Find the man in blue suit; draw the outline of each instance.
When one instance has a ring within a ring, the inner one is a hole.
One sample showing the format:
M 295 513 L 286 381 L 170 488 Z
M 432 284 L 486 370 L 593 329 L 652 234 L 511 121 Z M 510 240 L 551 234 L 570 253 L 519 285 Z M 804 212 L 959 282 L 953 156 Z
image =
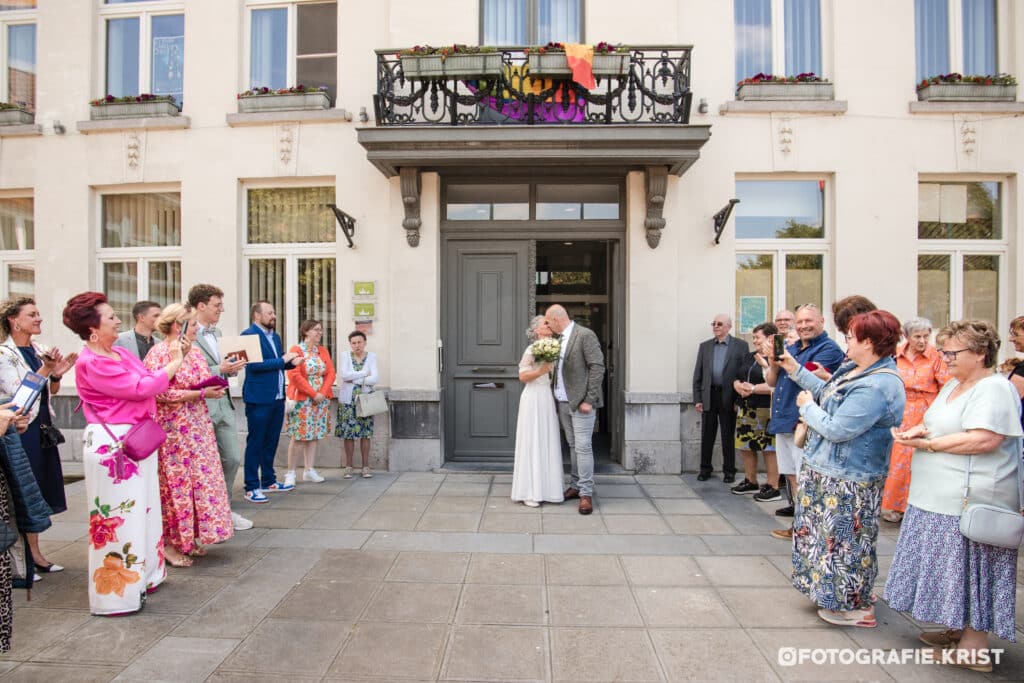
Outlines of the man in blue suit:
M 248 429 L 244 460 L 244 477 L 245 499 L 253 503 L 268 503 L 265 492 L 279 492 L 292 490 L 295 486 L 277 482 L 274 467 L 274 460 L 283 424 L 285 405 L 285 370 L 290 367 L 296 354 L 284 353 L 281 338 L 274 330 L 276 323 L 276 312 L 272 304 L 266 301 L 258 301 L 251 306 L 251 326 L 240 334 L 245 335 L 258 335 L 263 359 L 259 363 L 247 362 L 243 392 Z

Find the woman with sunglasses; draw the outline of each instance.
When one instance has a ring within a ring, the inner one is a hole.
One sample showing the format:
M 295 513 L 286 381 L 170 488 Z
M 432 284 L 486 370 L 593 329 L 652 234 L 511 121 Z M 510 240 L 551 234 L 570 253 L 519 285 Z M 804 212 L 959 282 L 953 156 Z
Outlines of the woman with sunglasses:
M 1018 550 L 974 542 L 961 534 L 959 525 L 967 480 L 970 504 L 984 503 L 1017 511 L 1021 510 L 1018 487 L 1022 434 L 1019 397 L 1005 378 L 994 372 L 1000 341 L 995 327 L 983 320 L 954 321 L 938 333 L 936 340 L 951 376 L 927 411 L 922 424 L 903 431 L 894 431 L 897 442 L 914 449 L 908 502 L 884 594 L 891 609 L 909 613 L 915 620 L 946 625 L 947 631 L 922 633 L 921 641 L 936 648 L 936 661 L 951 663 L 949 658 L 940 660 L 942 648 L 958 648 L 957 665 L 985 672 L 993 670 L 990 662 L 975 655 L 988 647 L 988 632 L 1011 642 L 1015 640 L 1015 606 Z
M 157 396 L 156 420 L 169 435 L 160 449 L 158 464 L 160 499 L 162 512 L 164 549 L 167 562 L 176 567 L 192 566 L 191 556 L 204 556 L 206 552 L 203 546 L 223 542 L 233 535 L 233 525 L 226 487 L 206 398 L 222 398 L 227 390 L 221 387 L 194 388 L 210 378 L 209 367 L 195 341 L 197 330 L 192 311 L 184 304 L 176 303 L 165 307 L 157 321 L 157 330 L 165 337 L 146 354 L 145 365 L 151 369 L 162 367 L 169 361 L 173 348 L 181 341 L 183 362 L 165 392 Z

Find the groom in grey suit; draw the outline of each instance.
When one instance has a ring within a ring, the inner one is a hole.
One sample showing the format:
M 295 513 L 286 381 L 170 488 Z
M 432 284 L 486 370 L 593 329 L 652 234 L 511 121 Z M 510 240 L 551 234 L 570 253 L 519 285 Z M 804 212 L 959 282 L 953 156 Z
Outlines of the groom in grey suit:
M 222 358 L 218 344 L 222 333 L 214 326 L 219 322 L 223 309 L 223 291 L 210 284 L 198 284 L 189 289 L 188 302 L 195 312 L 197 328 L 196 342 L 212 374 L 227 377 L 237 374 L 245 365 L 245 361 L 231 358 Z M 234 405 L 228 393 L 222 398 L 206 400 L 215 435 L 230 503 L 234 483 L 240 463 L 241 455 Z M 252 528 L 253 522 L 232 511 L 233 526 L 237 531 Z
M 554 372 L 553 393 L 557 404 L 560 424 L 570 448 L 571 464 L 571 481 L 564 494 L 566 500 L 579 498 L 579 514 L 588 515 L 593 511 L 592 499 L 594 484 L 594 457 L 592 445 L 592 436 L 598 408 L 603 406 L 602 382 L 605 370 L 603 354 L 600 343 L 594 332 L 572 321 L 563 306 L 553 304 L 545 313 L 546 322 L 553 332 L 561 336 L 561 353 Z

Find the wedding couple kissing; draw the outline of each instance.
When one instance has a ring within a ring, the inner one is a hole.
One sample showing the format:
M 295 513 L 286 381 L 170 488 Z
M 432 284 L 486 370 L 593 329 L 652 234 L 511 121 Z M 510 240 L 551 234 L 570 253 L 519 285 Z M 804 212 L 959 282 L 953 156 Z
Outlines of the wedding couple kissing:
M 532 318 L 527 335 L 533 343 L 525 350 L 519 365 L 519 378 L 524 384 L 519 406 L 511 499 L 536 508 L 543 502 L 560 503 L 566 500 L 579 499 L 579 514 L 588 515 L 593 511 L 594 463 L 592 439 L 597 412 L 603 405 L 602 382 L 605 369 L 603 354 L 599 340 L 593 331 L 572 321 L 563 306 L 553 304 L 543 315 Z M 560 425 L 570 449 L 571 475 L 569 486 L 563 491 L 563 476 Z

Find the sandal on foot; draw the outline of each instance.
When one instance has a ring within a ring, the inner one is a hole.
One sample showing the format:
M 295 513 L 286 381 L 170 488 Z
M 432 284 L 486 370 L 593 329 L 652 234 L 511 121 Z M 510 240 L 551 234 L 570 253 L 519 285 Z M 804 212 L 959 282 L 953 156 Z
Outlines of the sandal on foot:
M 192 557 L 204 557 L 208 554 L 204 546 L 196 545 L 192 551 L 188 554 Z
M 165 561 L 172 566 L 180 568 L 191 567 L 193 564 L 193 560 L 189 557 L 184 555 L 179 558 L 172 559 L 170 555 L 165 555 Z
M 826 609 L 820 609 L 816 612 L 820 618 L 830 624 L 841 626 L 851 626 L 867 628 L 873 628 L 877 627 L 877 622 L 873 613 L 869 610 L 853 610 L 844 612 L 840 612 Z
M 897 524 L 901 522 L 903 517 L 903 513 L 898 511 L 892 510 L 884 511 L 881 516 L 883 520 L 890 523 Z

